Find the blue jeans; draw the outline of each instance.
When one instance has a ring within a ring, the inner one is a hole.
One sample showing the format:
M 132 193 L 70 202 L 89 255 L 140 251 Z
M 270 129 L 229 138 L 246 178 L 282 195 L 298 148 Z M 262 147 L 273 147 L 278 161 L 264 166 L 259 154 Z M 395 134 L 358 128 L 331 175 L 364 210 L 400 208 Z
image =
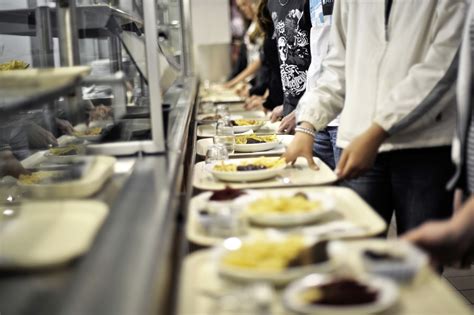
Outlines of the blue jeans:
M 339 160 L 342 150 L 336 146 L 337 133 L 338 127 L 328 127 L 323 130 L 318 132 L 316 135 L 313 146 L 313 155 L 319 158 L 332 169 L 335 169 L 336 165 Z
M 344 181 L 340 185 L 351 188 L 356 192 L 389 224 L 393 213 L 395 210 L 397 225 L 397 231 L 399 235 L 422 224 L 428 220 L 449 218 L 452 213 L 453 192 L 446 191 L 446 185 L 455 170 L 451 162 L 450 147 L 443 147 L 403 150 L 381 153 L 377 156 L 374 166 L 367 172 L 358 178 Z

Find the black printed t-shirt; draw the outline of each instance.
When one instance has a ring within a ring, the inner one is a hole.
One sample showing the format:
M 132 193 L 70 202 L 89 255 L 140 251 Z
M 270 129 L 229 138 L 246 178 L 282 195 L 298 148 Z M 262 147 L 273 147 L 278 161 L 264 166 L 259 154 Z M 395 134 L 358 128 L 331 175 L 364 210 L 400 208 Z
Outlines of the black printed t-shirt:
M 310 38 L 311 20 L 309 6 L 309 2 L 305 0 L 268 0 L 268 6 L 275 28 L 274 36 L 277 44 L 281 77 L 284 94 L 284 115 L 286 116 L 296 108 L 299 100 L 305 92 L 307 75 L 307 71 L 311 63 L 310 46 Z

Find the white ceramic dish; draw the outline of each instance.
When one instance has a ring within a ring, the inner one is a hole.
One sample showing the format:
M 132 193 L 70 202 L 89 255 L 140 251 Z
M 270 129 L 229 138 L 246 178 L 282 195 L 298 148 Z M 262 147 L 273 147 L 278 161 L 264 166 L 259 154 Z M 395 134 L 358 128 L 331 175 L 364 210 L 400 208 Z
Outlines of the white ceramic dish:
M 296 267 L 291 267 L 279 272 L 270 271 L 266 272 L 261 270 L 254 270 L 230 266 L 228 266 L 222 263 L 222 259 L 233 250 L 238 249 L 238 244 L 251 243 L 258 239 L 251 237 L 243 239 L 234 237 L 225 240 L 220 246 L 216 247 L 215 256 L 217 260 L 219 275 L 232 280 L 240 282 L 257 282 L 255 281 L 269 282 L 278 285 L 286 284 L 307 274 L 317 272 L 330 272 L 333 268 L 330 260 L 320 263 L 306 266 Z M 277 233 L 275 234 L 270 234 L 267 236 L 270 240 L 277 241 L 283 241 L 286 237 L 282 234 Z M 314 244 L 315 240 L 311 238 L 305 238 L 304 241 L 307 246 Z
M 247 171 L 240 171 L 230 172 L 216 171 L 211 167 L 211 172 L 213 176 L 217 179 L 224 181 L 231 182 L 245 182 L 266 180 L 267 179 L 272 178 L 278 175 L 285 169 L 286 165 L 282 165 L 270 168 L 261 170 Z M 237 163 L 232 161 L 227 161 L 227 163 Z M 250 162 L 253 159 L 249 159 Z
M 272 213 L 260 214 L 255 214 L 248 211 L 248 206 L 252 203 L 257 201 L 260 199 L 268 197 L 274 198 L 285 197 L 292 197 L 295 193 L 291 192 L 291 193 L 282 192 L 269 194 L 257 191 L 253 191 L 245 196 L 240 197 L 238 200 L 250 222 L 263 226 L 283 227 L 288 226 L 303 225 L 316 222 L 317 221 L 335 209 L 335 200 L 330 195 L 321 193 L 308 193 L 306 194 L 311 201 L 318 201 L 321 203 L 320 207 L 313 211 L 287 214 Z
M 261 143 L 247 144 L 235 144 L 233 149 L 237 152 L 249 153 L 254 152 L 259 152 L 271 150 L 280 145 L 280 141 L 276 141 L 272 142 Z
M 283 302 L 286 308 L 299 314 L 372 314 L 381 312 L 387 310 L 396 303 L 399 297 L 399 290 L 395 283 L 389 279 L 374 277 L 369 277 L 361 279 L 357 279 L 360 283 L 364 284 L 371 288 L 375 289 L 378 293 L 376 300 L 374 302 L 360 305 L 330 306 L 305 303 L 300 296 L 307 290 L 324 284 L 331 281 L 335 278 L 329 275 L 313 274 L 292 283 L 285 289 L 283 297 Z

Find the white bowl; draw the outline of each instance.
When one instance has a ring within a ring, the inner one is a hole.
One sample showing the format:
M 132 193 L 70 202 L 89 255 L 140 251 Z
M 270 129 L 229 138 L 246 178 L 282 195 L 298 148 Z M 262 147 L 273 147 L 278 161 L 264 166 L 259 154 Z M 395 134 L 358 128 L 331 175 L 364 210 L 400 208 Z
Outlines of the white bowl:
M 359 282 L 378 291 L 377 299 L 374 302 L 360 305 L 347 305 L 335 306 L 312 304 L 306 303 L 301 300 L 301 295 L 307 290 L 329 282 L 333 280 L 335 276 L 317 274 L 313 274 L 305 277 L 290 284 L 285 290 L 283 296 L 283 302 L 286 308 L 299 314 L 369 314 L 378 313 L 386 310 L 396 303 L 399 297 L 399 290 L 397 286 L 392 280 L 378 277 L 370 277 L 355 279 Z

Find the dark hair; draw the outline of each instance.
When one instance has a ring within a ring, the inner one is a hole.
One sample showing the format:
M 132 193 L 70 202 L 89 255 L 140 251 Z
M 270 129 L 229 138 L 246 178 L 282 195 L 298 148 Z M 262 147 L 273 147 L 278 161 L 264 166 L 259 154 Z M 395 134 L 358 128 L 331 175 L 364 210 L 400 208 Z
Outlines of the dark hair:
M 258 22 L 259 27 L 267 34 L 265 35 L 271 35 L 273 32 L 274 27 L 272 19 L 269 11 L 267 7 L 268 0 L 261 0 L 258 6 L 258 10 L 257 14 Z

